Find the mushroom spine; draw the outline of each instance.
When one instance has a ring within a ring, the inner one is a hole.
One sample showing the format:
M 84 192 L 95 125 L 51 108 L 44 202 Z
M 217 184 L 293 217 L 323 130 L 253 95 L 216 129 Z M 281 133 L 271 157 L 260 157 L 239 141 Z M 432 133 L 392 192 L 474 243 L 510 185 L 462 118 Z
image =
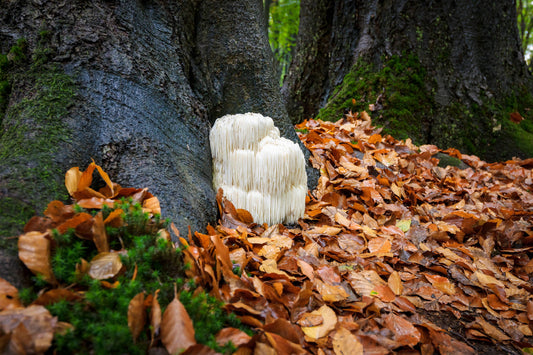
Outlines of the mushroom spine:
M 305 170 L 305 161 L 303 153 L 297 144 L 285 138 L 281 137 L 278 129 L 271 118 L 257 113 L 248 113 L 244 114 L 227 115 L 217 119 L 210 132 L 210 144 L 213 161 L 213 183 L 215 190 L 222 188 L 224 192 L 224 196 L 238 208 L 245 209 L 249 211 L 257 223 L 273 224 L 278 223 L 293 223 L 303 216 L 305 207 L 305 198 L 307 191 L 307 178 Z

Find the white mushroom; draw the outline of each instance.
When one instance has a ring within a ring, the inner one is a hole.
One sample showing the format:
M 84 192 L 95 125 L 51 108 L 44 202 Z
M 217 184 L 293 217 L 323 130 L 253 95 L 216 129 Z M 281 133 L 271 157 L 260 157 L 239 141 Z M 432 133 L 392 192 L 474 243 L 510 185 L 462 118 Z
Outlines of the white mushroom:
M 271 224 L 280 223 L 293 223 L 303 216 L 305 205 L 305 198 L 307 191 L 307 177 L 305 171 L 305 162 L 303 153 L 297 144 L 281 137 L 278 128 L 274 126 L 273 119 L 255 113 L 227 115 L 217 119 L 210 132 L 210 143 L 213 160 L 213 182 L 215 190 L 222 188 L 224 192 L 224 196 L 238 208 L 249 210 L 254 218 L 255 222 Z

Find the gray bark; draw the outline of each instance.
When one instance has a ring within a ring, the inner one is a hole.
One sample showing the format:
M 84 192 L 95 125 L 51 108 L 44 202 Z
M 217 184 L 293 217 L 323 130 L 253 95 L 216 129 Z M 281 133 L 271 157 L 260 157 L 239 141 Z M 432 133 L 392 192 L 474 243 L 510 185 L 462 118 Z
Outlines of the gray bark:
M 39 170 L 47 169 L 54 172 L 50 180 L 57 185 L 62 185 L 64 171 L 73 166 L 86 167 L 92 158 L 106 170 L 112 179 L 123 186 L 147 187 L 161 202 L 163 216 L 175 222 L 182 234 L 186 237 L 188 225 L 194 230 L 203 231 L 208 223 L 216 222 L 217 213 L 212 183 L 211 158 L 208 138 L 211 125 L 217 117 L 232 113 L 258 112 L 272 117 L 284 136 L 299 142 L 282 103 L 273 69 L 273 61 L 266 34 L 262 0 L 211 1 L 79 1 L 15 2 L 3 3 L 0 18 L 0 48 L 4 54 L 20 37 L 28 40 L 28 57 L 38 46 L 39 33 L 45 29 L 51 34 L 47 45 L 50 63 L 58 66 L 74 80 L 77 95 L 74 103 L 60 119 L 69 134 L 58 149 L 47 151 L 32 148 L 24 156 L 4 152 L 7 158 L 0 167 L 0 199 L 20 202 L 31 211 L 42 212 L 48 201 L 60 197 L 58 193 L 48 191 L 38 175 L 27 174 L 29 164 Z M 29 90 L 37 79 L 23 75 L 32 63 L 28 61 L 12 69 L 10 103 L 1 120 L 2 128 L 21 123 L 22 146 L 35 135 L 46 135 L 46 123 L 36 124 L 22 113 L 14 114 L 12 108 L 38 94 Z M 0 223 L 13 223 L 6 217 L 7 211 L 0 210 Z M 311 185 L 316 182 L 316 172 L 309 168 Z M 0 132 L 0 147 L 10 138 Z
M 464 122 L 449 117 L 448 107 L 452 104 L 459 104 L 466 107 L 486 105 L 487 99 L 503 100 L 510 95 L 518 94 L 518 87 L 533 91 L 533 81 L 520 50 L 520 43 L 516 21 L 515 1 L 415 1 L 341 0 L 318 2 L 302 0 L 301 6 L 300 29 L 294 61 L 291 66 L 283 91 L 290 117 L 295 123 L 310 117 L 315 117 L 319 109 L 326 105 L 335 87 L 342 83 L 344 77 L 359 59 L 363 59 L 379 68 L 388 57 L 410 53 L 416 54 L 427 73 L 427 90 L 435 102 L 434 121 L 424 122 L 426 142 L 461 148 L 460 142 L 444 139 L 445 126 L 457 125 L 459 132 Z M 499 159 L 510 158 L 515 151 L 520 156 L 520 149 L 515 147 L 502 154 L 498 147 L 488 147 L 486 158 Z M 489 119 L 474 119 L 471 124 L 480 129 L 479 134 L 492 135 Z

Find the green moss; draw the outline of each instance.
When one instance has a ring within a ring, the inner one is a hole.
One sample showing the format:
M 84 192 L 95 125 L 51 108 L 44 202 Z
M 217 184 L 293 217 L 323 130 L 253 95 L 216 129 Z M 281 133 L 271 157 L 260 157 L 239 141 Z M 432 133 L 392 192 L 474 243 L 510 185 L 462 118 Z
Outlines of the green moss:
M 345 77 L 343 83 L 336 88 L 325 107 L 321 109 L 317 118 L 324 120 L 334 121 L 342 117 L 344 112 L 348 110 L 355 112 L 369 109 L 369 104 L 373 104 L 379 111 L 379 115 L 374 115 L 373 119 L 375 124 L 384 126 L 385 133 L 389 133 L 400 139 L 411 137 L 416 143 L 424 140 L 426 128 L 423 123 L 428 121 L 419 118 L 431 115 L 433 104 L 431 97 L 426 94 L 426 73 L 420 64 L 417 57 L 412 55 L 394 56 L 384 62 L 381 68 L 377 68 L 373 65 L 361 60 L 356 63 Z
M 346 111 L 358 112 L 364 110 L 370 113 L 375 125 L 384 127 L 384 131 L 399 139 L 412 138 L 416 144 L 431 143 L 443 148 L 454 147 L 467 154 L 474 154 L 490 161 L 507 159 L 515 155 L 524 158 L 533 156 L 533 94 L 525 88 L 517 88 L 515 92 L 497 100 L 486 95 L 481 96 L 482 104 L 466 104 L 460 101 L 455 101 L 444 107 L 436 103 L 433 98 L 436 85 L 427 75 L 425 70 L 414 54 L 385 58 L 379 68 L 362 60 L 358 61 L 330 97 L 326 106 L 321 109 L 317 118 L 332 121 L 340 119 Z M 443 38 L 436 39 L 431 43 L 442 57 L 435 65 L 438 70 L 445 70 L 449 56 L 449 48 L 436 45 L 445 42 L 445 31 L 441 29 Z M 511 123 L 510 113 L 517 111 L 526 119 L 519 124 Z M 424 32 L 418 31 L 420 40 L 425 40 Z M 369 111 L 369 104 L 374 105 L 374 112 Z M 435 26 L 441 26 L 442 22 L 436 21 Z
M 38 47 L 34 50 L 31 61 L 26 53 L 26 42 L 20 39 L 5 57 L 7 61 L 0 59 L 0 106 L 2 114 L 0 137 L 0 160 L 5 167 L 0 185 L 7 193 L 0 197 L 0 235 L 7 237 L 12 235 L 6 233 L 20 232 L 19 227 L 25 223 L 27 214 L 21 212 L 14 200 L 24 201 L 25 209 L 43 210 L 48 201 L 56 199 L 64 200 L 68 197 L 63 184 L 64 168 L 53 159 L 69 140 L 70 133 L 64 122 L 74 101 L 76 88 L 72 79 L 64 73 L 60 66 L 38 53 L 49 52 L 45 38 L 41 37 Z
M 7 197 L 5 198 L 0 198 L 0 210 L 2 214 L 0 217 L 0 236 L 15 236 L 22 231 L 25 224 L 35 213 L 35 211 L 31 205 L 26 202 Z M 4 249 L 15 254 L 17 249 L 17 239 L 8 239 L 0 238 L 0 248 Z
M 246 330 L 235 316 L 224 311 L 222 302 L 204 292 L 196 292 L 194 283 L 186 281 L 184 277 L 186 268 L 180 249 L 174 249 L 167 240 L 158 237 L 158 230 L 166 227 L 169 222 L 157 216 L 151 218 L 138 203 L 132 203 L 131 199 L 119 202 L 112 208 L 106 208 L 103 212 L 104 218 L 118 208 L 124 211 L 122 218 L 124 225 L 118 228 L 107 227 L 109 244 L 124 248 L 128 251 L 120 257 L 126 271 L 116 278 L 119 287 L 109 289 L 103 287 L 100 281 L 90 279 L 87 275 L 81 279 L 75 270 L 81 259 L 90 260 L 97 254 L 93 241 L 78 238 L 72 231 L 61 234 L 53 232 L 54 246 L 52 253 L 52 266 L 54 274 L 59 283 L 74 290 L 83 291 L 83 299 L 76 301 L 61 300 L 47 306 L 50 312 L 60 320 L 73 324 L 74 329 L 63 335 L 56 335 L 51 350 L 60 353 L 76 354 L 93 353 L 97 354 L 118 353 L 139 354 L 147 352 L 150 342 L 150 333 L 147 325 L 134 344 L 128 325 L 128 307 L 132 298 L 141 292 L 152 295 L 159 289 L 158 300 L 163 312 L 175 296 L 175 284 L 179 293 L 179 298 L 193 321 L 197 342 L 208 345 L 220 353 L 231 353 L 234 348 L 229 344 L 222 346 L 216 345 L 215 334 L 224 327 L 231 326 Z M 24 289 L 22 296 L 26 304 L 35 299 L 38 288 L 47 287 L 41 283 L 36 289 Z

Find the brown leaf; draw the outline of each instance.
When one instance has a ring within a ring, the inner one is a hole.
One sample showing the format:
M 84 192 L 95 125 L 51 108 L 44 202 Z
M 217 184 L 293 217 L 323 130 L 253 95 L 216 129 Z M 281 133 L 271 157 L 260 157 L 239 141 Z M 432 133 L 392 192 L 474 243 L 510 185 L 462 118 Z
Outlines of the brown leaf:
M 78 192 L 78 185 L 82 175 L 82 172 L 80 172 L 79 167 L 73 167 L 66 172 L 65 177 L 65 185 L 69 194 L 69 195 L 74 196 L 73 195 L 77 190 Z
M 452 284 L 448 278 L 442 276 L 423 273 L 423 274 L 426 278 L 434 287 L 443 292 L 449 295 L 455 295 L 456 292 L 454 284 Z
M 516 112 L 512 112 L 510 115 L 510 120 L 514 123 L 520 123 L 524 118 L 520 113 Z
M 104 172 L 102 168 L 98 165 L 95 164 L 96 167 L 100 175 L 105 182 L 106 182 L 107 186 L 110 190 L 111 194 L 108 196 L 105 197 L 113 197 L 114 195 L 114 186 L 107 173 Z M 93 163 L 90 164 L 94 164 L 94 161 Z
M 52 316 L 44 306 L 32 305 L 26 308 L 20 308 L 5 310 L 0 313 L 0 329 L 3 334 L 8 334 L 13 332 L 12 341 L 17 339 L 23 343 L 25 349 L 33 349 L 37 353 L 43 353 L 48 350 L 51 345 L 55 329 L 57 322 L 57 318 Z M 16 334 L 21 331 L 24 334 Z M 22 326 L 21 329 L 17 327 Z
M 54 289 L 47 291 L 39 296 L 35 301 L 33 301 L 32 305 L 38 305 L 47 306 L 58 302 L 62 300 L 65 300 L 69 302 L 78 300 L 82 298 L 80 295 L 70 290 L 62 288 L 57 288 L 59 289 Z
M 99 280 L 103 280 L 107 279 L 112 278 L 118 275 L 121 270 L 123 266 L 118 253 L 103 252 L 96 255 L 91 261 L 89 267 L 88 273 L 91 278 Z
M 109 252 L 110 249 L 106 232 L 102 211 L 99 211 L 94 218 L 94 222 L 92 226 L 93 240 L 99 253 Z
M 394 333 L 394 338 L 398 346 L 408 346 L 412 347 L 419 343 L 421 335 L 419 331 L 414 327 L 412 323 L 402 317 L 396 315 L 391 313 L 383 317 L 385 326 L 389 329 Z
M 348 330 L 341 326 L 336 332 L 333 338 L 332 345 L 333 343 L 333 349 L 336 355 L 363 355 L 363 345 L 359 341 L 355 335 L 354 335 Z
M 322 316 L 323 320 L 322 324 L 316 326 L 306 327 L 302 327 L 302 331 L 306 334 L 305 335 L 313 339 L 318 339 L 327 335 L 334 329 L 337 323 L 337 317 L 335 313 L 331 308 L 326 305 L 324 305 L 317 310 L 311 312 L 311 316 L 312 315 Z
M 144 304 L 145 296 L 143 291 L 132 298 L 129 304 L 128 309 L 127 318 L 128 322 L 128 326 L 132 334 L 133 341 L 135 342 L 138 337 L 141 333 L 145 326 L 146 322 L 146 308 Z
M 118 208 L 114 210 L 113 210 L 104 221 L 104 224 L 115 228 L 119 227 L 123 225 L 122 214 L 123 216 L 124 212 L 123 210 L 119 208 Z
M 18 242 L 19 258 L 35 275 L 42 275 L 45 281 L 54 284 L 56 281 L 52 269 L 50 259 L 51 247 L 50 240 L 47 238 L 48 234 L 39 232 L 30 232 L 20 236 Z
M 403 286 L 402 281 L 397 271 L 394 271 L 394 272 L 390 274 L 388 281 L 388 285 L 390 288 L 394 293 L 394 294 L 398 296 L 402 294 L 403 290 Z
M 2 278 L 0 278 L 0 311 L 21 307 L 23 306 L 19 300 L 18 289 L 9 283 L 9 282 Z
M 155 214 L 161 214 L 161 209 L 159 201 L 157 197 L 153 196 L 144 200 L 142 206 L 145 209 L 150 213 Z
M 192 321 L 184 307 L 176 296 L 173 301 L 168 305 L 163 315 L 161 326 L 161 339 L 166 349 L 171 355 L 185 350 L 196 343 L 194 330 Z
M 241 330 L 234 328 L 228 327 L 220 330 L 216 335 L 216 341 L 220 346 L 224 346 L 226 344 L 231 341 L 236 347 L 246 344 L 251 340 L 250 336 Z
M 76 229 L 83 224 L 87 222 L 87 226 L 85 226 L 76 231 L 78 236 L 82 238 L 87 239 L 91 237 L 87 232 L 86 229 L 92 227 L 92 217 L 89 213 L 82 212 L 67 220 L 61 224 L 57 228 L 58 232 L 62 234 L 66 233 L 70 229 Z

